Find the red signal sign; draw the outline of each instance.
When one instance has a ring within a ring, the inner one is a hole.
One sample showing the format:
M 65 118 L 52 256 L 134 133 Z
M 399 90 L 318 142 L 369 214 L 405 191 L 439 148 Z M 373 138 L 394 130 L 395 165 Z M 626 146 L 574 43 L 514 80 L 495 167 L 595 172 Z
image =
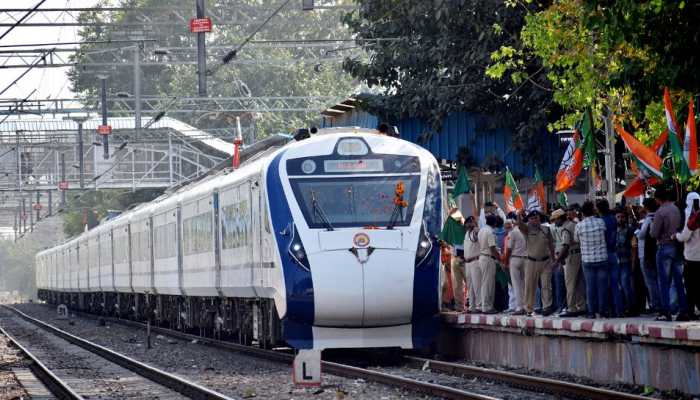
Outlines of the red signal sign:
M 193 33 L 202 33 L 211 32 L 212 28 L 212 20 L 208 17 L 203 18 L 194 18 L 190 19 L 190 31 Z
M 68 182 L 66 181 L 62 181 L 58 182 L 58 188 L 61 190 L 67 190 L 69 186 Z
M 97 132 L 102 135 L 107 135 L 111 134 L 112 130 L 112 127 L 109 125 L 99 125 L 97 128 Z
M 35 203 L 33 206 L 34 210 L 37 210 L 38 211 L 42 209 L 42 205 L 39 203 Z

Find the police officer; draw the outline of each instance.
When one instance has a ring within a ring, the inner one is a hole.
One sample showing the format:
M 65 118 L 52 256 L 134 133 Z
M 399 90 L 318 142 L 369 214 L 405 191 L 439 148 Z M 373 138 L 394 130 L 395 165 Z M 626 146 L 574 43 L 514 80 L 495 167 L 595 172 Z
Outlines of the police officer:
M 541 217 L 539 211 L 531 211 L 527 216 L 527 223 L 521 212 L 518 218 L 518 227 L 525 237 L 527 248 L 527 259 L 525 265 L 525 303 L 526 311 L 531 315 L 533 314 L 538 280 L 541 286 L 542 310 L 542 314 L 546 316 L 552 314 L 552 269 L 554 257 L 553 237 L 549 227 L 541 225 Z

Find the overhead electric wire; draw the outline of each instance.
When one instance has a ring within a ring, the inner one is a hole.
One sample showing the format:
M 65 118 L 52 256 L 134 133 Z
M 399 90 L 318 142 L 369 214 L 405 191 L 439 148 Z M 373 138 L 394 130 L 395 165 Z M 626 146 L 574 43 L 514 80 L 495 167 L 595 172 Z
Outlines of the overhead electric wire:
M 1 35 L 0 36 L 0 40 L 1 40 L 6 36 L 14 29 L 18 26 L 33 13 L 47 0 L 40 0 L 33 8 L 28 11 L 17 21 L 11 26 Z
M 8 114 L 0 121 L 0 125 L 7 120 L 10 116 L 14 114 L 14 112 L 20 108 L 22 104 L 23 104 L 28 101 L 29 97 L 31 97 L 37 90 L 38 89 L 34 89 L 32 92 L 17 104 L 14 107 L 14 109 L 9 110 Z
M 228 64 L 247 43 L 251 41 L 254 36 L 275 16 L 288 4 L 289 4 L 291 0 L 284 0 L 284 2 L 272 13 L 242 42 L 235 48 L 229 52 L 222 58 L 221 62 L 213 71 L 209 71 L 209 74 L 213 74 L 217 70 L 223 65 Z
M 37 60 L 32 64 L 17 78 L 7 86 L 0 92 L 0 96 L 1 96 L 21 79 L 30 71 L 39 64 L 43 61 L 45 62 L 46 57 L 54 51 L 50 50 L 45 53 Z
M 0 45 L 0 48 L 27 47 L 52 46 L 71 45 L 94 44 L 126 43 L 143 42 L 153 42 L 158 41 L 155 39 L 121 39 L 117 40 L 111 40 L 89 41 L 62 42 L 46 43 L 17 44 L 11 45 Z

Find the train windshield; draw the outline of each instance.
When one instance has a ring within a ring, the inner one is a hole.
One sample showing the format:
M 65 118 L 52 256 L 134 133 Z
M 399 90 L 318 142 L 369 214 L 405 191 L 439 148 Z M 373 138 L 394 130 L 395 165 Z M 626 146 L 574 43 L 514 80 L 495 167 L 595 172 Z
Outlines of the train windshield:
M 395 226 L 405 226 L 410 224 L 416 200 L 419 181 L 419 174 L 413 175 L 395 176 L 307 178 L 291 180 L 295 196 L 310 228 L 373 226 L 382 227 L 391 223 Z M 396 210 L 399 214 L 392 218 L 396 208 L 394 201 L 396 188 L 399 183 L 404 183 L 405 193 L 403 198 L 407 203 L 407 207 Z

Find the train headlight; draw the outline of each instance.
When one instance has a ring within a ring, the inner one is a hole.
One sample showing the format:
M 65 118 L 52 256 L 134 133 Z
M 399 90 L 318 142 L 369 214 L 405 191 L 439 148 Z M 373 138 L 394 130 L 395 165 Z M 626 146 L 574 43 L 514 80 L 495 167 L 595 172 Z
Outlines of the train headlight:
M 419 239 L 415 257 L 415 266 L 418 267 L 427 259 L 431 252 L 433 245 L 432 241 L 428 235 L 423 225 L 421 227 Z
M 294 226 L 291 240 L 288 249 L 288 253 L 293 260 L 300 266 L 308 271 L 310 270 L 310 266 L 307 255 L 298 233 L 296 226 Z

